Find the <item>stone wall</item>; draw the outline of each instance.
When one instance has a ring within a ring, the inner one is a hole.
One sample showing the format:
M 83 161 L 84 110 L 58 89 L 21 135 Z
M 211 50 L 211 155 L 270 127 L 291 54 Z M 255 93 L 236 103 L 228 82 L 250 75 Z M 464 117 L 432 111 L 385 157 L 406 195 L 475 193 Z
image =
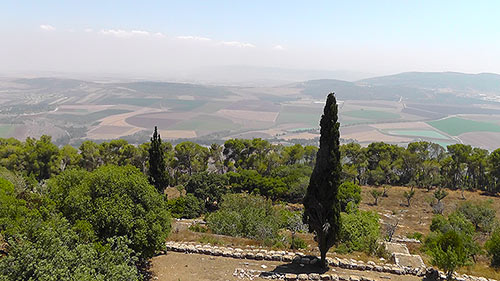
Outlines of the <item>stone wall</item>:
M 306 255 L 300 252 L 278 251 L 274 251 L 256 247 L 240 248 L 213 246 L 209 244 L 198 244 L 191 242 L 178 242 L 169 241 L 165 244 L 167 252 L 170 251 L 186 253 L 193 253 L 242 259 L 275 261 L 290 262 L 304 264 L 314 264 L 319 262 L 319 258 L 315 256 Z M 351 259 L 343 259 L 336 257 L 327 257 L 328 264 L 332 267 L 362 271 L 370 271 L 400 275 L 428 276 L 432 275 L 445 280 L 445 276 L 443 272 L 438 271 L 431 267 L 419 267 L 415 268 L 400 266 L 393 264 L 377 264 L 372 261 L 367 262 Z M 257 276 L 265 278 L 288 280 L 337 280 L 368 281 L 373 279 L 360 276 L 349 276 L 349 277 L 325 274 L 321 275 L 313 273 L 309 274 L 288 274 L 269 272 L 259 272 Z M 496 280 L 466 275 L 456 275 L 456 280 L 463 281 L 496 281 Z M 246 276 L 255 275 L 255 272 L 251 273 L 245 272 L 245 269 L 237 269 L 234 276 Z

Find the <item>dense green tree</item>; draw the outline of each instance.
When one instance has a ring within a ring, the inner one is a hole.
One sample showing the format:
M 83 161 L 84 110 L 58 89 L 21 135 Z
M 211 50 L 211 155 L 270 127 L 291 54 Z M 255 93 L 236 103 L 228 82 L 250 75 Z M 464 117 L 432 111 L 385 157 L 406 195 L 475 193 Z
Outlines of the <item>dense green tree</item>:
M 18 199 L 15 190 L 14 185 L 10 182 L 4 178 L 0 178 L 0 234 L 9 236 L 19 232 L 22 228 L 23 223 L 26 216 L 29 210 L 28 209 L 25 200 Z
M 302 160 L 304 156 L 305 150 L 302 145 L 298 144 L 296 144 L 292 146 L 288 146 L 284 148 L 282 153 L 283 155 L 283 160 L 286 165 L 292 165 L 298 163 Z
M 162 249 L 164 241 L 170 229 L 170 220 L 166 203 L 163 196 L 158 193 L 153 186 L 149 185 L 147 178 L 136 168 L 131 166 L 120 167 L 116 166 L 103 166 L 83 176 L 73 171 L 67 171 L 71 174 L 63 173 L 49 183 L 50 195 L 58 202 L 72 202 L 68 204 L 58 204 L 57 207 L 70 222 L 85 221 L 91 225 L 95 234 L 101 242 L 105 243 L 109 237 L 124 236 L 131 240 L 130 247 L 143 259 L 152 257 L 155 252 Z
M 288 188 L 281 178 L 273 177 L 267 177 L 263 176 L 254 170 L 240 170 L 238 173 L 232 172 L 227 173 L 228 181 L 232 188 L 233 192 L 240 192 L 244 191 L 255 194 L 262 195 L 275 200 L 278 199 L 286 199 L 288 190 Z
M 224 168 L 223 151 L 223 147 L 215 143 L 214 143 L 210 146 L 209 151 L 209 157 L 210 163 L 213 167 L 213 170 L 220 174 L 224 173 L 225 167 Z
M 340 206 L 341 213 L 342 212 L 346 212 L 348 208 L 349 203 L 354 204 L 351 206 L 357 207 L 361 201 L 361 187 L 358 185 L 351 182 L 344 182 L 339 186 L 338 191 L 338 199 Z
M 343 164 L 342 169 L 345 179 L 350 180 L 359 184 L 365 184 L 367 179 L 365 175 L 366 170 L 368 165 L 367 157 L 365 152 L 366 150 L 356 143 L 347 143 L 349 144 L 342 145 L 340 149 L 341 150 L 342 160 Z
M 489 232 L 492 230 L 496 217 L 496 212 L 492 205 L 492 201 L 474 202 L 467 201 L 463 203 L 458 206 L 457 211 L 463 214 L 474 226 L 476 231 Z
M 280 214 L 277 206 L 273 206 L 272 201 L 256 195 L 242 194 L 228 194 L 223 197 L 221 205 L 219 210 L 209 215 L 207 219 L 207 225 L 214 233 L 251 238 L 263 241 L 277 239 L 279 230 L 287 223 Z
M 381 196 L 382 196 L 383 193 L 384 192 L 379 190 L 375 188 L 370 191 L 371 196 L 374 198 L 374 202 L 373 205 L 378 205 L 378 201 Z
M 65 145 L 65 146 L 61 148 L 59 152 L 60 154 L 60 159 L 61 161 L 60 166 L 60 170 L 63 171 L 67 169 L 74 168 L 78 167 L 79 162 L 80 163 L 82 156 L 78 152 L 78 150 L 73 147 L 69 145 Z
M 209 155 L 208 153 L 208 149 L 197 144 L 192 142 L 187 141 L 179 144 L 175 146 L 175 160 L 173 163 L 174 167 L 180 171 L 185 172 L 190 176 L 194 173 L 200 172 L 206 170 Z
M 325 107 L 320 123 L 320 146 L 317 156 L 316 162 L 304 200 L 304 223 L 309 226 L 309 231 L 313 232 L 321 253 L 321 264 L 327 267 L 326 257 L 326 253 L 330 247 L 334 245 L 339 239 L 340 223 L 340 203 L 337 197 L 340 183 L 341 173 L 341 163 L 339 147 L 339 139 L 340 135 L 339 130 L 340 125 L 338 122 L 338 108 L 334 94 L 330 93 L 327 98 Z
M 377 244 L 380 237 L 380 230 L 379 217 L 376 213 L 367 211 L 354 210 L 348 213 L 342 212 L 341 215 L 341 223 L 340 240 L 341 244 L 338 248 L 338 250 L 345 250 L 349 252 L 356 251 L 363 251 L 369 254 L 374 254 L 377 248 Z
M 39 140 L 32 138 L 27 138 L 25 144 L 24 152 L 25 156 L 24 161 L 24 172 L 29 176 L 33 176 L 38 181 L 48 179 L 52 175 L 58 173 L 60 165 L 59 164 L 59 148 L 51 142 L 51 137 L 46 135 L 42 135 Z
M 430 228 L 431 232 L 425 240 L 424 247 L 434 260 L 434 263 L 444 270 L 448 271 L 450 266 L 460 267 L 466 264 L 478 254 L 480 253 L 480 247 L 475 240 L 475 232 L 474 225 L 462 214 L 458 212 L 454 212 L 446 218 L 441 215 L 436 215 L 432 220 Z M 453 243 L 451 249 L 439 243 L 443 243 L 448 239 L 454 238 L 458 235 L 458 241 L 452 241 Z M 442 234 L 453 233 L 453 236 L 447 237 Z M 441 239 L 446 239 L 442 241 Z
M 500 148 L 498 149 L 497 149 L 491 153 L 488 159 L 488 165 L 490 172 L 491 180 L 490 185 L 488 189 L 488 191 L 492 193 L 495 192 L 499 192 L 500 190 Z
M 8 240 L 9 250 L 8 255 L 0 259 L 0 280 L 59 280 L 63 281 L 82 280 L 141 280 L 138 270 L 134 264 L 136 260 L 132 250 L 127 246 L 128 240 L 123 237 L 117 237 L 111 238 L 102 243 L 95 244 L 82 242 L 65 219 L 56 216 L 43 221 L 35 220 L 28 220 L 24 232 Z
M 102 161 L 100 156 L 99 147 L 97 144 L 89 140 L 86 140 L 81 144 L 79 148 L 81 157 L 80 164 L 81 162 L 80 166 L 88 171 L 91 171 L 95 169 L 99 166 L 102 165 Z
M 163 194 L 165 189 L 169 184 L 168 178 L 166 170 L 166 166 L 162 144 L 161 136 L 157 131 L 156 125 L 154 131 L 149 148 L 149 160 L 148 179 L 150 183 L 154 186 L 160 194 Z
M 181 218 L 192 219 L 198 217 L 205 212 L 205 206 L 204 202 L 193 195 L 194 194 L 189 193 L 185 196 L 181 196 L 173 199 L 168 200 L 167 206 L 173 217 L 177 218 Z
M 220 202 L 223 195 L 230 191 L 228 187 L 227 179 L 226 175 L 223 175 L 214 173 L 202 172 L 191 176 L 185 186 L 186 192 L 191 193 L 203 203 L 205 207 L 209 210 L 215 210 Z
M 428 248 L 428 252 L 432 258 L 431 263 L 446 272 L 447 280 L 454 280 L 453 274 L 457 268 L 467 265 L 470 261 L 470 257 L 467 253 L 467 249 L 462 236 L 453 230 L 443 233 L 437 233 L 435 239 L 432 245 Z
M 494 230 L 489 240 L 485 243 L 485 247 L 488 253 L 491 257 L 491 265 L 494 267 L 500 267 L 500 227 L 497 227 L 495 231 Z

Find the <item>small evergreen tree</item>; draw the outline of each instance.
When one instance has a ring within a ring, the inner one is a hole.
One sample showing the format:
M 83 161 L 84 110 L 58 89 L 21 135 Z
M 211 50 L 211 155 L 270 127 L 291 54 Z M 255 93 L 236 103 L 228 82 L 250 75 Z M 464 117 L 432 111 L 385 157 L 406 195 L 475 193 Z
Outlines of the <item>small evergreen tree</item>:
M 376 189 L 372 189 L 370 192 L 371 196 L 374 198 L 374 202 L 373 205 L 378 205 L 379 196 L 380 197 L 381 197 L 383 193 L 383 192 Z
M 157 131 L 157 127 L 155 127 L 154 133 L 151 139 L 151 144 L 149 150 L 149 163 L 148 178 L 150 183 L 163 195 L 165 189 L 169 184 L 168 178 L 166 172 L 164 154 L 162 147 L 162 143 L 160 135 Z
M 315 234 L 315 240 L 317 241 L 321 255 L 321 262 L 323 266 L 327 267 L 326 254 L 329 248 L 335 244 L 339 239 L 340 225 L 340 204 L 337 195 L 341 177 L 341 169 L 339 145 L 339 137 L 338 108 L 334 94 L 330 93 L 327 98 L 326 104 L 324 110 L 320 123 L 321 130 L 320 141 L 320 146 L 317 155 L 316 162 L 304 200 L 304 211 L 303 220 L 309 227 L 309 231 Z

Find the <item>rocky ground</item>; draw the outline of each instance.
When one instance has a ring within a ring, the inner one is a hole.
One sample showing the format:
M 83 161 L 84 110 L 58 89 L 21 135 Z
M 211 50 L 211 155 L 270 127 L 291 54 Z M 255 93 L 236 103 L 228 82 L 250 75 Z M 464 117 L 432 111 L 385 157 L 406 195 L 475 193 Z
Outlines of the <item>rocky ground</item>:
M 189 254 L 169 251 L 167 254 L 158 256 L 152 259 L 153 267 L 154 280 L 165 281 L 169 281 L 198 280 L 202 281 L 215 280 L 266 280 L 268 279 L 260 276 L 272 275 L 277 272 L 281 277 L 287 273 L 297 275 L 303 273 L 316 273 L 318 277 L 322 274 L 336 275 L 345 279 L 343 280 L 359 280 L 363 277 L 367 280 L 384 280 L 401 281 L 405 280 L 412 281 L 422 280 L 422 277 L 399 275 L 368 271 L 361 271 L 330 267 L 329 272 L 320 272 L 315 266 L 295 264 L 287 262 L 260 260 L 234 259 L 236 258 L 217 256 L 209 256 L 202 254 Z

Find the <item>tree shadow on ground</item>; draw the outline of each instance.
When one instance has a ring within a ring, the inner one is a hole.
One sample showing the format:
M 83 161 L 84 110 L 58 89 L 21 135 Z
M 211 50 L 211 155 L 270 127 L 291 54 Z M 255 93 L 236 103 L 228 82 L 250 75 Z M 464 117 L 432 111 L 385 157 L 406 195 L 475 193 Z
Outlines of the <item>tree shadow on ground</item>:
M 278 266 L 271 271 L 268 272 L 273 273 L 279 273 L 284 274 L 288 273 L 299 274 L 306 274 L 315 273 L 322 274 L 326 273 L 329 269 L 330 268 L 325 268 L 321 266 L 319 261 L 318 263 L 311 265 L 308 264 L 292 263 L 283 264 Z

